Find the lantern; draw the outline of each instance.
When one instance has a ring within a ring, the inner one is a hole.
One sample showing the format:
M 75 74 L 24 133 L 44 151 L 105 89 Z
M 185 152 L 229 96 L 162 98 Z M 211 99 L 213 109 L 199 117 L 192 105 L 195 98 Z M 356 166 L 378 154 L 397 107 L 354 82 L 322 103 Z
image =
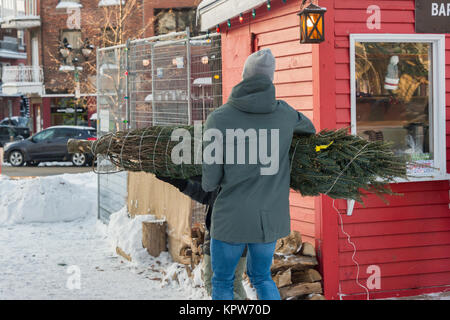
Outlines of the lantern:
M 324 15 L 327 10 L 324 8 L 318 6 L 311 3 L 308 7 L 304 9 L 298 14 L 300 17 L 300 43 L 319 43 L 325 41 L 324 32 Z

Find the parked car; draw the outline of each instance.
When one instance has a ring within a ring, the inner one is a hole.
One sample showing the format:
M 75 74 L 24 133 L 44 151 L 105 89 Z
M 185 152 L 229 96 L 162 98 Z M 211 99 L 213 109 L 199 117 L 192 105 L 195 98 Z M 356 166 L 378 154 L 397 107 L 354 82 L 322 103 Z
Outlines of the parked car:
M 7 117 L 0 121 L 0 125 L 5 125 L 17 127 L 30 127 L 30 118 L 26 117 L 14 116 L 10 118 L 8 117 Z
M 69 139 L 73 139 L 96 140 L 96 132 L 94 128 L 77 126 L 55 126 L 46 129 L 24 140 L 15 142 L 6 143 L 4 147 L 4 159 L 13 166 L 21 166 L 25 163 L 30 166 L 37 166 L 40 162 L 49 161 L 71 161 L 74 165 L 79 167 L 92 164 L 93 159 L 93 155 L 80 153 L 68 154 L 67 143 Z
M 0 147 L 3 147 L 5 143 L 12 142 L 10 141 L 22 140 L 29 137 L 30 136 L 30 132 L 29 128 L 25 127 L 16 127 L 4 125 L 0 125 Z

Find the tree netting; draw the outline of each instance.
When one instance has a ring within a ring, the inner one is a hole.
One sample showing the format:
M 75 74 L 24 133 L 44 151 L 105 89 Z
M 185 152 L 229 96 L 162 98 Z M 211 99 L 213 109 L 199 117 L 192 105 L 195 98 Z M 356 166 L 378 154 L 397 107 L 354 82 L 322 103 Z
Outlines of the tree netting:
M 362 198 L 367 192 L 376 194 L 382 197 L 383 194 L 394 194 L 388 185 L 397 178 L 407 178 L 406 159 L 402 157 L 394 155 L 391 149 L 391 144 L 383 141 L 369 141 L 354 135 L 349 135 L 346 128 L 336 130 L 324 130 L 315 135 L 304 136 L 294 135 L 290 151 L 291 181 L 289 186 L 304 196 L 314 196 L 325 194 L 335 199 L 352 199 L 362 203 Z M 194 126 L 154 126 L 147 128 L 108 134 L 86 147 L 97 157 L 101 155 L 107 157 L 114 165 L 123 170 L 136 172 L 141 171 L 168 177 L 186 179 L 203 174 L 201 162 L 194 162 L 195 157 L 201 155 L 201 142 L 194 140 Z M 181 142 L 171 139 L 173 131 L 180 128 L 187 130 L 192 138 L 190 151 L 192 155 L 190 163 L 181 163 L 177 164 L 172 161 L 172 151 Z M 70 140 L 69 147 L 73 152 L 80 150 L 80 142 Z

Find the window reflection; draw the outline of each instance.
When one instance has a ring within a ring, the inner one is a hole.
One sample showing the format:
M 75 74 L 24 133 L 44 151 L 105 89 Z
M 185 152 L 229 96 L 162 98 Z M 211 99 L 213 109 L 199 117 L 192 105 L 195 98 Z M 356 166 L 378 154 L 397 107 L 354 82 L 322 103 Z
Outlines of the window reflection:
M 414 43 L 356 42 L 355 48 L 356 94 L 356 120 L 357 134 L 371 141 L 379 140 L 392 142 L 394 152 L 398 155 L 403 155 L 418 164 L 423 164 L 425 167 L 417 166 L 409 168 L 412 174 L 426 174 L 433 164 L 433 142 L 430 135 L 432 123 L 431 74 L 432 45 L 428 43 Z

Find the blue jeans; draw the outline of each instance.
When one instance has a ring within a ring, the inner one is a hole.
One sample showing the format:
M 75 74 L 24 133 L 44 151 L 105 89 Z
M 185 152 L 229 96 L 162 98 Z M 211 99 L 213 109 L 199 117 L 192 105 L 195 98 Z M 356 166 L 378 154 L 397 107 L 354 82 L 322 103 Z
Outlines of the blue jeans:
M 272 279 L 270 269 L 276 244 L 276 242 L 266 243 L 229 243 L 221 241 L 215 239 L 211 239 L 211 254 L 213 275 L 212 280 L 212 300 L 233 300 L 233 286 L 235 270 L 241 256 L 246 245 L 248 245 L 247 262 L 247 273 L 253 286 L 254 286 L 257 292 L 258 299 L 263 300 L 281 300 L 280 295 L 277 287 Z

